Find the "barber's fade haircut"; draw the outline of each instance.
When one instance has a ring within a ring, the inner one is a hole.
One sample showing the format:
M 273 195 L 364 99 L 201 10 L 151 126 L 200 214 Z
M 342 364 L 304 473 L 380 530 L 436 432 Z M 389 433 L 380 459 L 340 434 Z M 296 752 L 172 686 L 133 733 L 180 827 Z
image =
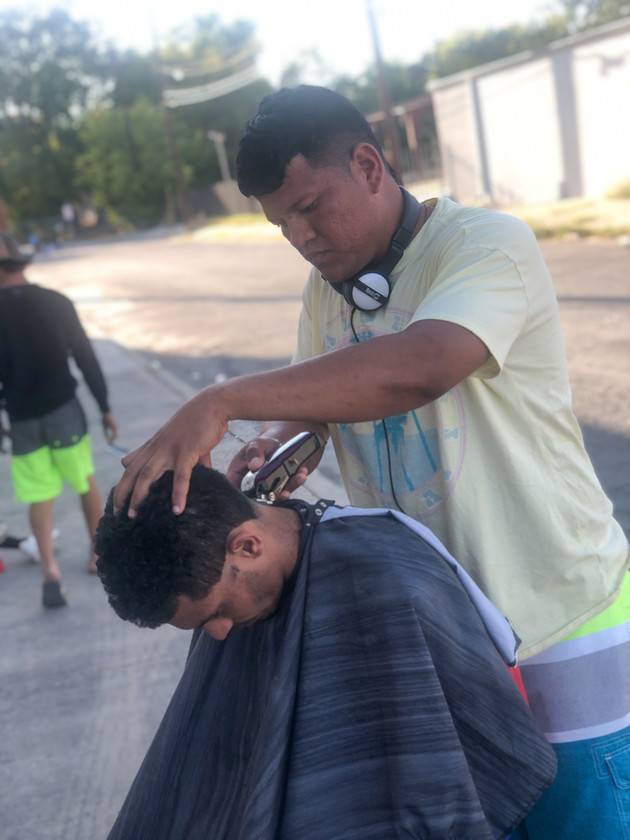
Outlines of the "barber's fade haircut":
M 395 177 L 368 122 L 358 109 L 345 97 L 327 88 L 308 85 L 301 85 L 294 88 L 284 88 L 263 98 L 256 115 L 247 124 L 236 155 L 236 176 L 240 191 L 247 197 L 267 195 L 279 189 L 283 182 L 287 167 L 295 156 L 302 155 L 313 168 L 332 166 L 348 169 L 353 150 L 358 143 L 365 142 L 374 147 L 382 159 L 389 174 Z
M 172 511 L 173 471 L 167 471 L 151 487 L 147 496 L 139 506 L 135 519 L 128 518 L 129 496 L 120 512 L 114 514 L 112 489 L 95 536 L 98 573 L 108 596 L 109 603 L 120 617 L 139 626 L 155 628 L 171 620 L 176 611 L 178 597 L 183 594 L 194 600 L 202 599 L 220 579 L 225 560 L 227 538 L 230 532 L 242 522 L 256 518 L 256 505 L 220 473 L 198 464 L 192 471 L 186 509 L 177 516 Z

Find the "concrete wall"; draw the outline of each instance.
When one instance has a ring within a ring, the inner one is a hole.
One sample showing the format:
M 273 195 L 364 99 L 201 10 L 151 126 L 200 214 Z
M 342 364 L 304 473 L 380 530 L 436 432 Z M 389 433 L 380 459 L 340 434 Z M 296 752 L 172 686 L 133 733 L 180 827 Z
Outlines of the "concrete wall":
M 431 87 L 445 175 L 453 197 L 463 203 L 509 204 L 514 203 L 541 203 L 569 197 L 599 197 L 619 183 L 630 180 L 630 20 L 624 19 L 585 35 L 560 41 L 542 50 L 522 54 L 437 81 Z
M 483 177 L 481 167 L 477 165 L 478 157 L 475 126 L 470 85 L 463 84 L 446 87 L 438 95 L 433 94 L 434 106 L 444 177 L 449 186 L 449 193 L 454 197 L 461 195 L 481 195 L 483 191 Z
M 576 119 L 578 132 L 581 142 L 581 154 L 583 165 L 584 190 L 586 195 L 597 195 L 615 185 L 621 180 L 630 180 L 630 25 L 627 32 L 606 37 L 599 41 L 585 44 L 574 51 L 573 61 L 574 75 L 579 96 Z

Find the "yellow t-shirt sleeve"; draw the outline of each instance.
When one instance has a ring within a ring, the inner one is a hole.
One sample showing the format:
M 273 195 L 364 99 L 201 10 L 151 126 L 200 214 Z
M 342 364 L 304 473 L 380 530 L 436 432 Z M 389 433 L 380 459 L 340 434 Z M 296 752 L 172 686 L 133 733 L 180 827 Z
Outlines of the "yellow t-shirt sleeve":
M 474 375 L 483 378 L 488 378 L 498 375 L 516 336 L 520 334 L 527 317 L 528 307 L 524 282 L 517 264 L 500 249 L 477 246 L 471 249 L 461 249 L 448 260 L 438 272 L 430 290 L 412 317 L 410 323 L 431 319 L 448 321 L 466 328 L 480 339 L 490 351 L 491 357 Z

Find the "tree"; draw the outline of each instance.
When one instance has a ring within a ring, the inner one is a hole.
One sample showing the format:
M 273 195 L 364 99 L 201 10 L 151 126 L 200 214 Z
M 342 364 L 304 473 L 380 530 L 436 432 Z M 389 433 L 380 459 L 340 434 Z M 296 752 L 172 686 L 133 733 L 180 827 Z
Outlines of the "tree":
M 424 58 L 433 78 L 446 76 L 524 51 L 538 49 L 558 39 L 608 23 L 630 14 L 630 2 L 626 0 L 560 0 L 561 11 L 550 16 L 541 22 L 524 25 L 517 24 L 502 29 L 477 30 L 457 33 L 452 37 L 439 43 L 434 51 Z
M 193 23 L 173 31 L 160 51 L 159 71 L 162 75 L 164 86 L 176 92 L 224 80 L 253 67 L 259 49 L 251 22 L 238 21 L 228 26 L 223 26 L 216 14 L 194 19 Z M 192 167 L 190 183 L 198 187 L 216 182 L 221 176 L 214 146 L 207 139 L 207 131 L 214 130 L 226 135 L 226 152 L 230 160 L 234 158 L 244 124 L 255 111 L 260 100 L 271 88 L 266 81 L 259 79 L 225 95 L 172 109 L 174 129 L 185 162 Z
M 560 5 L 564 7 L 567 27 L 568 32 L 580 32 L 608 23 L 626 16 L 630 15 L 630 3 L 626 0 L 560 0 Z
M 165 110 L 163 90 L 176 91 L 168 97 L 177 103 L 192 88 L 226 78 L 252 65 L 257 49 L 250 24 L 237 23 L 225 28 L 214 14 L 172 32 L 158 54 L 145 57 L 132 53 L 110 55 L 109 62 L 114 84 L 107 102 L 85 118 L 80 135 L 85 150 L 77 159 L 77 184 L 119 222 L 135 225 L 151 224 L 168 217 L 186 187 L 203 188 L 222 179 L 215 145 L 206 137 L 210 129 L 225 134 L 228 155 L 233 158 L 244 123 L 269 87 L 262 79 L 219 98 Z
M 393 105 L 417 98 L 426 93 L 426 83 L 429 77 L 429 71 L 425 58 L 419 62 L 411 65 L 405 65 L 399 62 L 385 63 L 385 72 L 391 100 Z M 372 66 L 360 77 L 340 76 L 335 79 L 332 86 L 335 90 L 348 98 L 365 114 L 379 110 L 378 91 L 376 72 L 376 68 Z
M 431 76 L 435 78 L 447 76 L 459 72 L 521 52 L 542 47 L 566 35 L 566 22 L 562 17 L 554 16 L 542 23 L 525 25 L 516 24 L 499 30 L 481 30 L 460 32 L 438 44 L 433 52 L 428 58 Z
M 79 146 L 77 122 L 88 106 L 96 85 L 102 84 L 102 67 L 87 24 L 74 22 L 64 11 L 54 11 L 40 19 L 17 8 L 0 14 L 0 189 L 15 223 L 45 217 L 58 218 L 61 203 L 76 197 L 73 192 L 73 165 Z
M 155 224 L 164 217 L 166 196 L 174 191 L 174 182 L 164 130 L 163 112 L 160 106 L 146 98 L 140 98 L 126 109 L 101 107 L 90 114 L 81 127 L 80 136 L 84 150 L 76 159 L 76 185 L 100 207 L 106 209 L 113 225 L 124 224 L 135 227 L 144 227 Z M 133 145 L 129 143 L 130 134 L 133 138 Z
M 335 72 L 326 64 L 317 48 L 312 48 L 302 52 L 298 58 L 286 65 L 281 75 L 280 87 L 294 87 L 300 84 L 313 84 L 334 87 L 335 81 Z

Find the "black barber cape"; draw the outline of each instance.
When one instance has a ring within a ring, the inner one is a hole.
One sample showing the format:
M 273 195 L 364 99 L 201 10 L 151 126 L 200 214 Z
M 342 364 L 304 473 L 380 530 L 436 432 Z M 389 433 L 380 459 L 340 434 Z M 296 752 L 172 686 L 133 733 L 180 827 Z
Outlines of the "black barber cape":
M 248 628 L 234 629 L 222 643 L 196 630 L 183 675 L 108 840 L 386 840 L 414 838 L 477 840 L 506 837 L 555 777 L 555 755 L 539 731 L 486 627 L 439 542 L 435 548 L 413 531 L 423 528 L 398 514 L 291 502 L 305 519 L 299 560 L 275 615 Z

